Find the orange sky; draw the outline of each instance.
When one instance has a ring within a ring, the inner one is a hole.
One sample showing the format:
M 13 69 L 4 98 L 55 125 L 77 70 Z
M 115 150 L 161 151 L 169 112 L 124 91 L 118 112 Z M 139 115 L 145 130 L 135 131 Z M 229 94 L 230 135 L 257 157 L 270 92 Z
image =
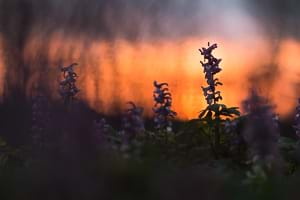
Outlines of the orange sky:
M 201 88 L 205 83 L 203 71 L 199 61 L 203 59 L 197 49 L 206 45 L 208 41 L 218 43 L 219 47 L 215 52 L 215 56 L 223 59 L 221 66 L 224 70 L 217 75 L 225 85 L 220 87 L 224 99 L 222 103 L 232 106 L 240 106 L 241 101 L 246 98 L 249 85 L 248 78 L 254 74 L 258 74 L 264 71 L 266 66 L 273 62 L 279 65 L 280 76 L 276 76 L 273 87 L 268 89 L 264 92 L 277 106 L 277 110 L 280 114 L 285 115 L 294 109 L 297 96 L 295 92 L 296 83 L 299 79 L 300 63 L 298 57 L 300 53 L 300 43 L 291 39 L 284 40 L 281 44 L 275 58 L 271 56 L 271 45 L 263 38 L 258 37 L 249 41 L 232 41 L 219 38 L 187 38 L 174 41 L 167 40 L 128 42 L 124 40 L 118 40 L 114 42 L 97 41 L 87 44 L 81 38 L 66 38 L 59 34 L 52 36 L 50 48 L 48 52 L 49 59 L 55 63 L 58 50 L 66 65 L 77 61 L 81 65 L 76 69 L 79 74 L 78 86 L 82 91 L 78 98 L 85 100 L 93 109 L 110 114 L 116 103 L 123 109 L 127 101 L 133 101 L 146 108 L 146 115 L 151 115 L 153 84 L 153 79 L 162 82 L 168 82 L 173 96 L 173 108 L 179 115 L 180 119 L 189 119 L 197 117 L 199 111 L 205 107 L 205 103 Z M 28 44 L 24 56 L 25 60 L 34 61 L 38 55 L 36 51 L 42 44 L 41 39 L 35 36 Z M 0 57 L 0 95 L 2 95 L 3 87 L 3 78 L 5 74 L 5 68 Z M 57 97 L 57 77 L 52 77 L 53 79 L 51 91 L 54 97 Z M 32 75 L 32 79 L 29 84 L 33 84 L 36 76 Z M 56 70 L 58 66 L 49 66 L 51 70 Z M 33 64 L 31 69 L 39 68 Z M 33 87 L 28 86 L 29 90 Z

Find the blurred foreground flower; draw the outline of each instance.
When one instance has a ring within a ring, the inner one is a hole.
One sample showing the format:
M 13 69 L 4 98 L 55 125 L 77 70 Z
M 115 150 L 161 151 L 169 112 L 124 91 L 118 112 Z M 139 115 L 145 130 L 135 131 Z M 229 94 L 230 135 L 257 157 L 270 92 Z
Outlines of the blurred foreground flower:
M 243 102 L 243 107 L 247 114 L 247 123 L 243 135 L 246 142 L 250 150 L 250 155 L 253 163 L 258 163 L 269 169 L 275 167 L 280 159 L 278 145 L 279 138 L 280 136 L 278 126 L 277 117 L 274 117 L 273 106 L 269 105 L 267 100 L 263 97 L 259 96 L 256 90 L 252 89 L 249 98 Z

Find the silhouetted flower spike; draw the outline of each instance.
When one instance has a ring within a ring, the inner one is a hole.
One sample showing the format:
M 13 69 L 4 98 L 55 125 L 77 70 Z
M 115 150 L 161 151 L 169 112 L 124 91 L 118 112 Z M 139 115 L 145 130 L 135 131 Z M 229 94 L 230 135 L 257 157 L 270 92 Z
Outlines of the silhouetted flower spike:
M 71 77 L 77 77 L 77 75 L 74 71 L 73 67 L 79 65 L 76 63 L 72 63 L 72 64 L 66 67 L 61 67 L 61 71 L 64 73 L 64 77 L 68 76 L 66 75 L 71 75 Z
M 295 122 L 294 126 L 293 126 L 296 132 L 296 134 L 299 138 L 300 136 L 300 97 L 298 100 L 298 106 L 296 108 Z
M 217 44 L 214 44 L 210 46 L 209 42 L 208 44 L 208 48 L 204 48 L 200 49 L 199 50 L 204 57 L 204 62 L 200 61 L 204 70 L 205 76 L 208 86 L 206 87 L 202 87 L 203 92 L 207 102 L 207 104 L 211 105 L 216 103 L 220 100 L 222 100 L 222 97 L 220 91 L 216 91 L 216 87 L 219 85 L 223 85 L 222 84 L 217 78 L 214 78 L 214 75 L 218 73 L 222 70 L 219 66 L 219 65 L 222 60 L 220 59 L 215 58 L 212 54 L 213 50 L 217 48 Z
M 77 94 L 80 90 L 77 88 L 76 83 L 78 76 L 74 71 L 73 67 L 79 64 L 76 63 L 74 63 L 66 67 L 62 67 L 61 70 L 62 74 L 63 72 L 63 78 L 64 78 L 61 82 L 60 80 L 60 85 L 59 92 L 65 103 L 68 103 L 74 99 Z
M 214 57 L 212 53 L 217 48 L 217 44 L 210 45 L 209 42 L 207 48 L 204 47 L 199 50 L 201 54 L 204 58 L 204 60 L 200 62 L 202 66 L 206 81 L 207 85 L 201 87 L 207 104 L 208 104 L 206 108 L 200 112 L 199 116 L 200 120 L 207 123 L 212 129 L 209 131 L 212 136 L 210 136 L 212 152 L 213 152 L 216 159 L 218 159 L 223 150 L 222 146 L 225 147 L 228 142 L 222 141 L 222 128 L 225 128 L 226 132 L 231 132 L 231 134 L 235 134 L 233 130 L 234 126 L 231 126 L 231 120 L 228 119 L 228 122 L 224 123 L 224 117 L 228 118 L 229 117 L 239 116 L 240 114 L 237 107 L 233 107 L 229 108 L 226 105 L 217 103 L 222 99 L 221 92 L 217 90 L 217 86 L 223 85 L 218 78 L 215 78 L 215 75 L 221 71 L 220 64 L 222 60 Z M 232 138 L 232 135 L 227 134 L 228 138 Z
M 155 87 L 160 89 L 165 86 L 168 86 L 168 83 L 159 83 L 161 84 L 157 83 L 156 79 L 154 82 L 154 85 Z
M 169 93 L 168 84 L 166 83 L 162 83 L 160 84 L 156 82 L 158 81 L 154 81 L 154 85 L 155 89 L 153 95 L 155 103 L 153 110 L 154 114 L 155 114 L 154 118 L 155 128 L 161 130 L 165 129 L 169 131 L 172 131 L 172 124 L 171 119 L 176 117 L 177 113 L 171 110 L 172 102 L 172 97 L 170 91 Z
M 202 53 L 200 54 L 203 55 L 205 59 L 209 59 L 211 56 L 212 51 L 217 48 L 217 44 L 210 45 L 210 43 L 208 43 L 208 48 L 203 47 L 200 49 L 198 50 Z
M 123 115 L 122 122 L 122 128 L 125 135 L 129 139 L 130 139 L 136 136 L 136 135 L 145 131 L 144 122 L 142 117 L 144 109 L 141 107 L 136 106 L 133 102 L 126 103 L 130 105 L 130 108 L 125 110 L 124 117 Z
M 168 84 L 167 83 L 163 83 L 159 84 L 155 81 L 154 82 L 154 86 L 155 88 L 153 96 L 157 106 L 157 104 L 163 104 L 166 99 L 172 100 L 171 96 L 171 92 L 170 94 L 169 91 L 167 87 L 168 87 Z

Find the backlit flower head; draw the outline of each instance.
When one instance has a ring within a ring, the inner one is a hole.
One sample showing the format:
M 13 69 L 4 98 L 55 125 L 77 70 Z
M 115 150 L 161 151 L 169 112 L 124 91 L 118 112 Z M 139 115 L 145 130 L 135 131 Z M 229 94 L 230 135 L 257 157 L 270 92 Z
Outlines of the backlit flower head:
M 208 48 L 204 48 L 204 47 L 200 49 L 199 50 L 204 57 L 204 61 L 205 62 L 201 61 L 200 62 L 202 65 L 204 72 L 206 81 L 207 81 L 208 86 L 204 87 L 202 87 L 203 92 L 207 102 L 207 104 L 211 105 L 216 103 L 220 100 L 222 100 L 221 92 L 216 90 L 217 85 L 222 85 L 218 78 L 213 77 L 222 70 L 219 65 L 222 60 L 223 59 L 218 59 L 213 56 L 212 54 L 213 50 L 217 48 L 217 44 L 210 45 L 208 42 Z
M 69 66 L 60 68 L 63 75 L 63 80 L 60 81 L 59 93 L 64 100 L 65 103 L 68 103 L 74 99 L 77 94 L 80 90 L 77 88 L 76 83 L 78 76 L 74 71 L 73 67 L 79 65 L 76 63 L 74 63 Z
M 154 108 L 153 106 L 153 111 L 155 115 L 154 118 L 155 128 L 160 130 L 164 129 L 171 132 L 172 130 L 172 123 L 171 119 L 175 118 L 177 114 L 177 113 L 172 110 L 172 97 L 170 91 L 169 93 L 168 84 L 166 83 L 159 83 L 156 81 L 154 81 L 154 87 L 155 87 L 153 96 L 155 103 Z

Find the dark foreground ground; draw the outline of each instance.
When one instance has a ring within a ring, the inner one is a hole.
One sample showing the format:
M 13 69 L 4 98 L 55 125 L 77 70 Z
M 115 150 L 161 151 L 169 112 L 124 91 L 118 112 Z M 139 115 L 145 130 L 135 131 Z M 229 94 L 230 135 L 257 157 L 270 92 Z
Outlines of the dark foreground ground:
M 125 143 L 119 138 L 117 132 L 121 129 L 119 116 L 107 117 L 108 123 L 113 127 L 111 137 L 108 141 L 98 140 L 94 134 L 94 120 L 104 117 L 88 108 L 84 103 L 78 102 L 69 109 L 59 102 L 50 102 L 47 109 L 49 119 L 37 142 L 32 131 L 33 121 L 31 101 L 22 99 L 12 99 L 0 105 L 0 199 L 42 199 L 46 200 L 87 199 L 205 199 L 300 199 L 299 187 L 300 177 L 298 170 L 298 151 L 297 142 L 294 138 L 293 131 L 288 120 L 280 123 L 281 134 L 289 139 L 283 145 L 283 154 L 288 156 L 284 157 L 284 168 L 278 173 L 265 173 L 259 169 L 253 169 L 239 159 L 225 154 L 218 159 L 214 158 L 209 148 L 209 144 L 201 134 L 194 122 L 175 122 L 174 132 L 168 136 L 164 133 L 154 131 L 151 119 L 146 120 L 146 132 Z

